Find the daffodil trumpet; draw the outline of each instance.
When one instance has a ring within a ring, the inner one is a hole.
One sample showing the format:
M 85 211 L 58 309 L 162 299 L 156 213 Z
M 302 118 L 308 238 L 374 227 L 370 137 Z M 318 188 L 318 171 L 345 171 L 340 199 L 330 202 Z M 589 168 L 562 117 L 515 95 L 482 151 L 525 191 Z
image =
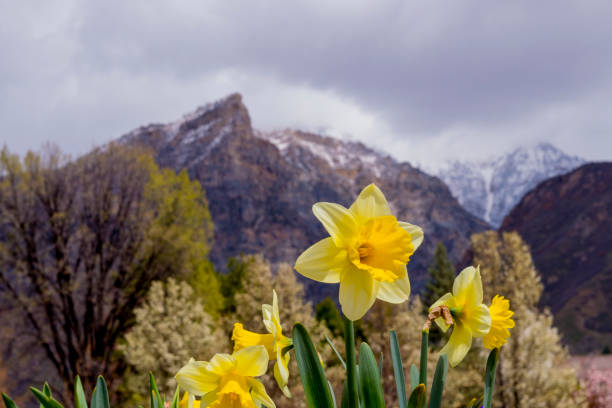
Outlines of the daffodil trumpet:
M 353 321 L 362 318 L 377 298 L 390 303 L 402 303 L 408 299 L 410 292 L 410 283 L 407 271 L 407 265 L 412 255 L 423 241 L 423 230 L 418 226 L 397 220 L 392 214 L 386 198 L 377 186 L 371 184 L 363 189 L 355 201 L 348 209 L 336 203 L 320 202 L 313 205 L 313 212 L 330 236 L 314 244 L 300 255 L 296 261 L 295 268 L 299 273 L 311 279 L 325 283 L 340 283 L 339 292 L 339 300 L 344 316 Z
M 261 406 L 268 408 L 275 408 L 275 404 L 266 392 L 264 385 L 255 378 L 265 374 L 268 367 L 268 354 L 264 346 L 259 345 L 245 348 L 237 351 L 232 354 L 217 354 L 209 361 L 196 361 L 192 358 L 176 375 L 176 379 L 180 387 L 192 396 L 200 397 L 201 406 L 212 408 L 254 408 Z M 190 406 L 194 399 L 189 399 Z

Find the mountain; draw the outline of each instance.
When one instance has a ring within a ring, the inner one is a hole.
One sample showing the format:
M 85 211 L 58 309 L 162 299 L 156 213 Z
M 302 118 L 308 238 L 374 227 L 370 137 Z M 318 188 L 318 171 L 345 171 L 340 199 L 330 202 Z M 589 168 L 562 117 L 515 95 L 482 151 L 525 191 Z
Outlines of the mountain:
M 445 243 L 453 260 L 459 260 L 468 246 L 470 234 L 489 228 L 487 224 L 462 208 L 442 181 L 415 168 L 408 163 L 398 162 L 359 143 L 346 142 L 315 134 L 291 130 L 266 133 L 254 130 L 240 94 L 235 94 L 203 107 L 170 124 L 154 124 L 138 128 L 120 138 L 120 143 L 145 145 L 152 148 L 159 164 L 178 170 L 185 168 L 205 189 L 215 227 L 215 236 L 211 257 L 216 266 L 222 268 L 229 257 L 245 253 L 261 252 L 272 262 L 294 262 L 301 251 L 327 235 L 312 213 L 311 206 L 317 201 L 330 201 L 349 206 L 363 187 L 374 181 L 385 193 L 397 218 L 423 226 L 426 241 L 410 261 L 409 270 L 414 289 L 421 287 L 427 274 L 426 270 L 438 240 Z M 337 293 L 337 289 L 331 285 L 308 284 L 309 295 L 316 298 Z
M 535 265 L 541 274 L 545 288 L 542 299 L 543 304 L 550 307 L 555 316 L 555 321 L 573 352 L 601 351 L 604 346 L 612 347 L 612 264 L 612 162 L 586 164 L 567 174 L 546 180 L 528 193 L 503 221 L 501 231 L 517 231 L 530 246 Z
M 566 173 L 585 163 L 584 159 L 567 155 L 550 144 L 543 143 L 530 148 L 522 147 L 508 154 L 490 160 L 478 162 L 465 162 L 455 161 L 449 162 L 436 173 L 448 185 L 452 193 L 468 211 L 496 227 L 500 226 L 504 217 L 520 200 L 525 194 L 540 182 L 551 177 Z

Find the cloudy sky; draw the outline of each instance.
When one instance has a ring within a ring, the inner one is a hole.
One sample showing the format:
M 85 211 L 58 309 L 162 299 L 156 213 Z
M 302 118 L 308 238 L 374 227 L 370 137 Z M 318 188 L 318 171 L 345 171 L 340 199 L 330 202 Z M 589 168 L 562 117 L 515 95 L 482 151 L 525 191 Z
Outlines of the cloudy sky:
M 594 160 L 612 160 L 612 2 L 608 0 L 422 1 L 409 0 L 345 1 L 228 0 L 32 1 L 0 0 L 0 143 L 21 154 L 50 140 L 72 154 L 82 153 L 145 123 L 171 121 L 201 105 L 236 91 L 242 93 L 255 127 L 264 130 L 294 127 L 362 141 L 404 159 L 428 166 L 447 158 L 485 158 L 522 145 L 548 141 L 570 153 Z

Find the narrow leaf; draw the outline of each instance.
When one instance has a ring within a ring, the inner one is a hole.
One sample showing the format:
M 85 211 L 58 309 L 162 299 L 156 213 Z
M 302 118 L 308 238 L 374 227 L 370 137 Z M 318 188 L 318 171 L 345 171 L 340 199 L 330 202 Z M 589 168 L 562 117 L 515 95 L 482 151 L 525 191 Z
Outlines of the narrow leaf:
M 426 390 L 424 384 L 419 384 L 413 391 L 408 401 L 408 408 L 424 408 L 426 405 Z
M 293 327 L 293 340 L 298 368 L 306 397 L 308 407 L 313 408 L 332 408 L 334 407 L 332 398 L 330 394 L 330 390 L 317 354 L 311 339 L 307 331 L 302 325 L 298 323 Z
M 162 398 L 161 397 L 153 375 L 152 372 L 149 372 L 150 386 L 150 407 L 153 408 L 164 408 L 164 403 Z
M 173 399 L 171 403 L 170 408 L 179 408 L 180 396 L 180 391 L 179 386 L 177 386 Z
M 334 408 L 337 408 L 337 402 L 336 404 L 335 394 L 332 386 L 330 382 L 328 380 L 328 384 L 330 392 L 331 395 Z
M 363 396 L 363 406 L 370 408 L 381 408 L 385 407 L 384 397 L 383 393 L 381 380 L 375 356 L 367 343 L 363 342 L 360 346 L 359 351 L 359 378 L 361 395 Z
M 401 357 L 398 339 L 395 330 L 390 330 L 390 347 L 397 393 L 398 397 L 399 408 L 407 408 L 407 400 L 405 380 L 403 365 Z
M 338 351 L 330 338 L 326 335 L 325 336 L 326 340 L 338 358 L 343 366 L 346 371 L 346 363 L 339 352 Z
M 47 382 L 45 382 L 42 390 L 43 394 L 50 398 L 51 398 L 51 391 L 49 386 Z M 45 407 L 41 404 L 40 404 L 39 408 L 43 408 Z
M 92 408 L 110 408 L 109 398 L 107 386 L 105 381 L 103 377 L 99 376 L 97 380 L 96 386 L 92 395 L 90 407 Z
M 421 349 L 420 360 L 419 383 L 426 385 L 427 381 L 427 372 L 428 350 L 428 330 L 423 330 L 422 335 Z
M 1 393 L 5 408 L 18 408 L 14 401 L 5 394 L 3 393 Z
M 438 360 L 432 384 L 430 395 L 429 408 L 441 408 L 442 402 L 442 397 L 444 386 L 445 381 L 448 369 L 448 359 L 446 355 L 442 354 Z
M 411 389 L 411 393 L 418 386 L 419 382 L 419 372 L 417 368 L 413 363 L 410 368 L 410 375 Z
M 60 403 L 56 400 L 51 397 L 47 396 L 44 392 L 37 389 L 33 387 L 29 387 L 31 391 L 39 401 L 42 407 L 47 408 L 63 408 L 62 404 Z
M 74 391 L 75 395 L 75 407 L 78 408 L 88 408 L 88 407 L 85 394 L 82 385 L 82 383 L 79 376 L 77 374 L 75 381 Z
M 484 408 L 490 408 L 492 403 L 493 394 L 494 390 L 495 376 L 500 354 L 500 349 L 496 348 L 491 351 L 487 360 L 486 366 L 485 377 L 484 397 L 483 404 Z

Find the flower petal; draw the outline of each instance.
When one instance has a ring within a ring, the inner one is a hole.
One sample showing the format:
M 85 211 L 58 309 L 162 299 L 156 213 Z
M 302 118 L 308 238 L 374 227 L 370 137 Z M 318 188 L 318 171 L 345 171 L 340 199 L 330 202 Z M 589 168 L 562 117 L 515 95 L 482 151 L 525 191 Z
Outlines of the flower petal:
M 191 359 L 187 364 L 179 370 L 175 377 L 181 388 L 185 390 L 191 395 L 196 395 L 200 396 L 212 391 L 218 387 L 219 379 L 219 375 L 208 370 L 208 363 Z
M 291 393 L 288 387 L 289 375 L 288 362 L 289 364 L 290 354 L 286 353 L 283 357 L 281 350 L 277 350 L 277 360 L 274 366 L 274 377 L 282 392 L 289 398 L 291 397 Z
M 313 213 L 322 224 L 333 240 L 337 247 L 347 247 L 351 245 L 356 235 L 357 225 L 351 212 L 341 205 L 334 203 L 320 202 L 313 205 Z
M 374 281 L 368 272 L 357 268 L 353 268 L 344 273 L 340 284 L 339 295 L 339 299 L 342 309 L 343 314 L 349 319 L 355 321 L 363 317 L 375 301 L 378 287 L 378 282 Z
M 268 362 L 269 361 L 268 354 L 264 346 L 252 346 L 240 350 L 234 353 L 233 356 L 236 361 L 235 371 L 242 376 L 257 377 L 265 374 L 267 370 Z
M 218 353 L 212 358 L 208 364 L 208 369 L 213 372 L 219 375 L 225 374 L 233 369 L 235 365 L 235 360 L 232 355 L 227 354 L 223 353 Z
M 266 391 L 264 386 L 261 382 L 256 379 L 248 378 L 247 381 L 250 389 L 251 396 L 257 407 L 258 406 L 262 405 L 267 408 L 276 408 L 275 404 Z
M 457 305 L 461 306 L 466 305 L 474 305 L 481 304 L 483 299 L 483 293 L 481 277 L 479 269 L 471 266 L 464 269 L 455 279 L 453 285 L 453 294 L 456 299 Z
M 446 354 L 450 364 L 453 368 L 461 362 L 470 349 L 472 341 L 472 336 L 469 329 L 460 324 L 454 324 L 452 333 L 448 342 L 440 351 L 441 354 Z
M 347 251 L 336 246 L 331 238 L 326 238 L 313 245 L 301 254 L 296 261 L 295 268 L 302 275 L 313 280 L 325 283 L 338 283 L 343 270 L 352 267 L 348 258 Z
M 362 190 L 356 200 L 351 206 L 349 210 L 355 218 L 356 221 L 361 224 L 372 218 L 389 215 L 392 215 L 387 201 L 381 190 L 375 184 L 370 184 Z
M 488 308 L 485 304 L 480 304 L 475 308 L 471 309 L 466 313 L 466 317 L 464 320 L 464 322 L 468 327 L 471 331 L 473 336 L 477 338 L 481 337 L 488 333 L 491 327 L 491 316 Z
M 423 230 L 420 227 L 406 222 L 398 221 L 398 224 L 411 235 L 412 243 L 415 252 L 422 242 L 423 242 L 424 236 Z
M 409 278 L 407 272 L 405 277 L 396 280 L 392 282 L 381 282 L 378 289 L 377 298 L 386 302 L 397 304 L 406 301 L 409 297 L 411 288 Z

